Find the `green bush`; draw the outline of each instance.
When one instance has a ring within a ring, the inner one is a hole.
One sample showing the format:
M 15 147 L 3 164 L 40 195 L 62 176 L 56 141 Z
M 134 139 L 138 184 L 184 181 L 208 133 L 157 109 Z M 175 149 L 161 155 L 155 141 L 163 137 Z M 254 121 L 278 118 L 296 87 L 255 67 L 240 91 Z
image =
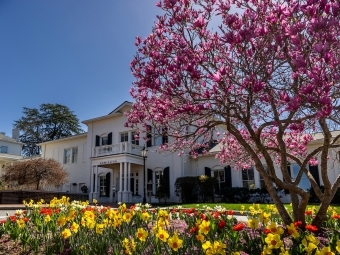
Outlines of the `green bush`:
M 177 197 L 178 195 L 183 203 L 191 203 L 204 202 L 210 197 L 214 201 L 214 187 L 217 182 L 217 178 L 205 176 L 194 176 L 180 177 L 176 179 L 175 186 L 175 192 Z
M 312 188 L 309 190 L 310 194 L 309 202 L 312 203 L 320 203 L 320 201 L 316 195 L 313 188 Z M 340 204 L 340 189 L 338 189 L 335 194 L 333 198 L 331 203 L 334 204 Z M 324 192 L 324 186 L 320 186 L 321 191 Z

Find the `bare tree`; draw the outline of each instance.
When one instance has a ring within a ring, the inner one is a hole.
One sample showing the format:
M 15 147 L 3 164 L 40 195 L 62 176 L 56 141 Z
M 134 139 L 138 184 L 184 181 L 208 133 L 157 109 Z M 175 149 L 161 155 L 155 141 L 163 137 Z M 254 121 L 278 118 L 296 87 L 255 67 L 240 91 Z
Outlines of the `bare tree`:
M 12 184 L 16 184 L 20 186 L 24 186 L 38 190 L 43 187 L 54 186 L 59 186 L 66 182 L 68 175 L 64 168 L 54 159 L 48 159 L 39 158 L 35 159 L 31 159 L 16 162 L 12 165 L 7 166 L 4 170 L 4 175 L 2 176 L 2 180 L 7 183 Z

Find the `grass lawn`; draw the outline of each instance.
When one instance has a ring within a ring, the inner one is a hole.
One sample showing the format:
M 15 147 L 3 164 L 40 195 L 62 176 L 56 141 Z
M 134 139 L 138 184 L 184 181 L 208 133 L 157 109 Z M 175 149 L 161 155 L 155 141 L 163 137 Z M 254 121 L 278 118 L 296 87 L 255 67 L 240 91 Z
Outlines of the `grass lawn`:
M 245 208 L 244 210 L 247 211 L 249 207 L 249 206 L 253 206 L 253 203 L 234 204 L 224 203 L 201 203 L 199 204 L 183 204 L 173 205 L 170 207 L 174 207 L 181 206 L 184 208 L 198 208 L 202 209 L 206 206 L 213 208 L 216 206 L 220 206 L 226 208 L 227 210 L 231 210 L 240 211 L 241 209 L 242 204 Z M 340 205 L 331 205 L 331 206 L 336 208 L 337 211 L 340 211 Z M 285 207 L 289 210 L 293 209 L 292 208 L 290 204 L 285 204 Z M 314 204 L 312 205 L 313 204 L 309 205 L 308 204 L 308 208 L 313 207 L 313 206 L 317 207 L 319 206 Z M 269 204 L 261 204 L 261 207 L 265 208 L 266 205 L 271 205 Z

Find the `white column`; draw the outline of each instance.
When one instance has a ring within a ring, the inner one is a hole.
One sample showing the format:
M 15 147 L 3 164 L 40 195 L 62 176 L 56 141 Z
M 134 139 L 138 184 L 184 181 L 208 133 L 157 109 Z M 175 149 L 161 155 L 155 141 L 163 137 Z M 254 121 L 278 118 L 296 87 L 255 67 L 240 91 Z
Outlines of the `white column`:
M 131 180 L 131 163 L 128 162 L 127 165 L 128 163 L 128 189 L 129 193 L 131 189 L 130 185 L 131 183 L 130 178 Z
M 128 179 L 127 172 L 127 162 L 124 162 L 124 191 L 127 191 L 127 183 Z
M 98 191 L 98 164 L 96 167 L 96 174 L 95 183 L 95 187 L 94 192 L 97 193 Z
M 122 192 L 122 185 L 123 187 L 122 176 L 123 172 L 121 171 L 123 171 L 122 167 L 123 165 L 121 161 L 120 163 L 120 173 L 119 171 L 120 176 L 119 191 L 120 192 Z
M 93 180 L 94 174 L 94 166 L 91 167 L 90 176 L 90 189 L 92 194 L 94 191 L 93 187 L 94 185 L 94 178 Z

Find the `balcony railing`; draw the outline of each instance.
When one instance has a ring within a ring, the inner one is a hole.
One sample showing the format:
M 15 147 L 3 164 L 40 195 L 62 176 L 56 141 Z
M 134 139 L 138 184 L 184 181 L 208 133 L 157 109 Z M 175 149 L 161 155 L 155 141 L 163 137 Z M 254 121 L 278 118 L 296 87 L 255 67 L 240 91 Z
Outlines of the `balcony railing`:
M 127 142 L 124 142 L 120 143 L 112 145 L 107 145 L 96 147 L 94 149 L 94 155 L 95 157 L 109 155 L 117 154 L 121 154 L 125 153 L 128 154 L 141 155 L 141 151 L 143 147 L 133 144 Z

